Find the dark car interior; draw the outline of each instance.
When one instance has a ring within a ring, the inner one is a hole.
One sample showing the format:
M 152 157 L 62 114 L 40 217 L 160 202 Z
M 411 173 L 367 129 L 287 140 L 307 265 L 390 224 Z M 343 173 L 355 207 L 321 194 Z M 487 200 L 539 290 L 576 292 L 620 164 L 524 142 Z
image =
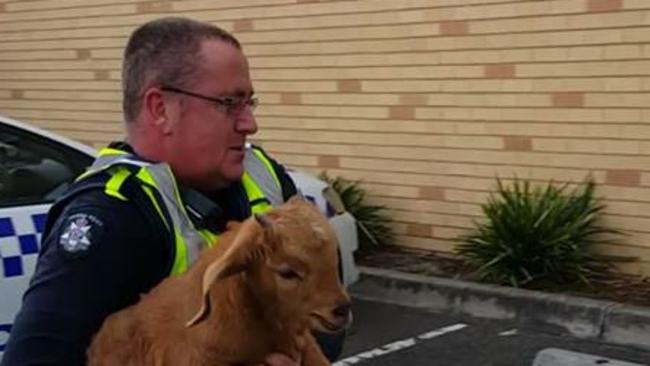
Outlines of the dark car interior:
M 34 134 L 4 125 L 0 127 L 0 207 L 51 202 L 92 162 L 92 157 Z

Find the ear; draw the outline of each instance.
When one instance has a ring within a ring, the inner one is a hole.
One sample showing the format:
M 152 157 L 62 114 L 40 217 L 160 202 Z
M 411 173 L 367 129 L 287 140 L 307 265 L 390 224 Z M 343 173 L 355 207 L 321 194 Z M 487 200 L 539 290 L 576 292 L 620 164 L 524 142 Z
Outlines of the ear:
M 169 115 L 169 110 L 165 101 L 165 96 L 160 88 L 152 87 L 147 89 L 143 96 L 142 103 L 143 103 L 142 108 L 143 112 L 148 116 L 147 120 L 158 129 L 161 134 L 166 135 L 170 134 L 172 129 L 172 124 Z
M 309 202 L 302 192 L 303 191 L 298 190 L 297 193 L 289 198 L 288 203 L 305 202 Z
M 272 243 L 267 238 L 265 234 L 265 230 L 272 229 L 272 221 L 265 217 L 261 219 L 265 222 L 261 224 L 257 215 L 255 215 L 255 219 L 251 218 L 245 221 L 240 227 L 231 245 L 222 256 L 209 265 L 204 273 L 202 283 L 203 302 L 202 306 L 192 319 L 185 323 L 187 327 L 193 326 L 205 318 L 210 311 L 210 303 L 209 290 L 213 283 L 219 280 L 248 269 L 250 265 L 259 260 L 265 258 L 272 249 Z

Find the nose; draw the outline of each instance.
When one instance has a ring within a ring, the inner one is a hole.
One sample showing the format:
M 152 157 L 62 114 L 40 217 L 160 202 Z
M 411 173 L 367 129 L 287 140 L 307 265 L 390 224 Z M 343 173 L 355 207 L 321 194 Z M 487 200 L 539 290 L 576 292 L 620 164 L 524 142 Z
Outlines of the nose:
M 246 135 L 251 135 L 257 133 L 258 127 L 252 109 L 247 107 L 241 111 L 237 117 L 236 124 L 235 122 L 235 127 L 237 131 Z
M 332 314 L 336 317 L 341 318 L 347 318 L 349 315 L 351 311 L 351 305 L 349 302 L 340 305 L 336 307 L 336 308 L 332 310 Z

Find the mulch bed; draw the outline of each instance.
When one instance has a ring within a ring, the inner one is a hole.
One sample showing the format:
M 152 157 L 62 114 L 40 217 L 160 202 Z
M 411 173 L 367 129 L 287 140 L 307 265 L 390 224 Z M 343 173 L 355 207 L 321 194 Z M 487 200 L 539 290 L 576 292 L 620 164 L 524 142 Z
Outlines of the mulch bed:
M 355 258 L 358 265 L 389 269 L 405 272 L 479 282 L 478 278 L 464 262 L 451 254 L 398 247 L 386 247 L 378 250 L 366 251 L 360 251 L 356 253 Z M 580 283 L 568 286 L 544 285 L 538 285 L 533 289 L 549 292 L 560 293 L 643 306 L 650 306 L 650 278 L 635 276 L 610 271 L 605 273 L 601 273 L 590 277 L 590 285 Z

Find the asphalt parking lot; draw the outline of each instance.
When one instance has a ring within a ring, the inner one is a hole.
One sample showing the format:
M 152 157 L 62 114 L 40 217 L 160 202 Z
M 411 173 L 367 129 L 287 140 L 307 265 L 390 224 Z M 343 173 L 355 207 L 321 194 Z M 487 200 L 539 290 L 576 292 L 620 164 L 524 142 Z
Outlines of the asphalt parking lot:
M 603 343 L 598 341 L 579 339 L 564 335 L 550 333 L 544 330 L 526 329 L 518 329 L 510 322 L 506 321 L 463 318 L 408 307 L 355 299 L 354 306 L 355 323 L 350 332 L 344 354 L 334 366 L 357 365 L 460 366 L 492 365 L 497 366 L 531 366 L 538 352 L 552 347 L 601 357 L 602 361 L 597 364 L 613 364 L 615 360 L 645 365 L 650 365 L 650 351 L 642 350 L 637 348 Z

